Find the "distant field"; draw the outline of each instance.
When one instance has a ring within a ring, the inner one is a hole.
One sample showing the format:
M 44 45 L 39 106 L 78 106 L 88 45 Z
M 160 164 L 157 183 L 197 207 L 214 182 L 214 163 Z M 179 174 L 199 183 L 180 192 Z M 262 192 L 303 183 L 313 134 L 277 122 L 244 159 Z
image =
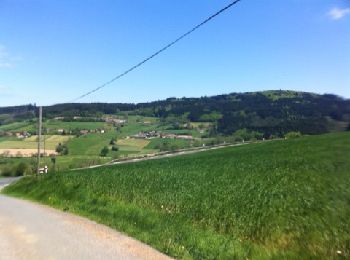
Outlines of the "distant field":
M 22 129 L 30 125 L 32 123 L 30 123 L 26 121 L 24 122 L 17 122 L 9 124 L 3 125 L 0 126 L 0 131 L 17 131 L 15 130 L 22 131 L 19 129 Z
M 3 141 L 0 140 L 0 149 L 36 149 L 37 147 L 37 136 L 30 136 L 32 137 L 21 140 L 17 139 L 18 140 L 13 140 L 7 141 L 3 139 Z M 55 150 L 55 149 L 58 144 L 59 143 L 63 143 L 67 141 L 72 137 L 70 136 L 53 135 L 51 136 L 46 136 L 45 141 L 45 147 L 48 149 Z
M 85 216 L 115 228 L 135 237 L 176 258 L 194 259 L 336 259 L 340 258 L 348 259 L 350 255 L 350 188 L 350 133 L 343 133 L 304 137 L 297 139 L 265 142 L 204 152 L 171 158 L 49 175 L 43 178 L 24 178 L 14 185 L 6 188 L 4 193 L 30 199 Z
M 178 148 L 186 148 L 190 147 L 191 141 L 187 140 L 179 139 L 175 139 L 157 138 L 153 138 L 155 139 L 151 139 L 150 142 L 145 148 L 150 149 L 156 149 L 157 145 L 159 150 L 159 146 L 165 143 L 166 143 L 170 146 L 174 145 Z
M 106 127 L 106 123 L 104 122 L 78 122 L 74 121 L 70 122 L 66 122 L 58 120 L 54 120 L 52 119 L 43 122 L 43 127 L 48 129 L 52 131 L 55 131 L 59 129 L 71 130 L 75 129 L 84 130 L 93 130 Z M 18 122 L 0 126 L 0 131 L 10 131 L 15 132 L 26 131 L 35 132 L 37 127 L 36 123 L 24 121 L 25 122 Z
M 0 149 L 0 155 L 7 157 L 31 157 L 37 155 L 37 149 L 33 148 L 15 148 L 11 149 L 5 148 L 7 149 Z M 52 149 L 46 149 L 45 152 L 45 154 L 49 156 L 58 154 Z
M 103 128 L 107 125 L 103 122 L 74 122 L 76 121 L 71 122 L 67 122 L 56 120 L 48 120 L 50 121 L 44 123 L 44 127 L 52 130 L 63 129 L 67 129 L 71 130 L 75 129 L 86 130 L 94 130 L 99 128 Z
M 117 141 L 117 145 L 122 148 L 123 147 L 133 147 L 135 149 L 140 150 L 142 149 L 149 144 L 150 141 L 145 139 L 139 139 L 130 138 L 126 139 L 121 139 Z
M 117 135 L 112 132 L 107 132 L 109 133 L 101 134 L 89 134 L 81 136 L 80 137 L 71 139 L 67 144 L 69 149 L 69 154 L 72 155 L 99 155 L 101 150 L 104 146 L 108 146 L 111 139 L 111 138 L 116 136 Z
M 150 117 L 140 116 L 129 115 L 127 119 L 129 123 L 131 123 L 132 124 L 137 122 L 140 123 L 149 122 L 147 123 L 155 124 L 159 122 L 159 118 L 154 117 Z
M 198 128 L 201 126 L 203 126 L 203 128 L 207 128 L 213 124 L 212 122 L 192 122 L 189 124 L 193 127 Z

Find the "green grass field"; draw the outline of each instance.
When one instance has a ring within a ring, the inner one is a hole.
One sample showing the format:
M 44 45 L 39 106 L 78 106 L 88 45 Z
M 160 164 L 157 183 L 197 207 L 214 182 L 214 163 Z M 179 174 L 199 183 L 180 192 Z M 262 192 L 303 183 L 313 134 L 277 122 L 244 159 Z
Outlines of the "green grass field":
M 23 129 L 32 125 L 30 122 L 24 121 L 22 122 L 15 122 L 10 124 L 2 125 L 0 127 L 0 131 L 12 131 L 10 132 L 17 131 L 23 131 L 20 129 Z
M 75 129 L 86 130 L 93 130 L 106 127 L 106 123 L 102 122 L 78 122 L 72 121 L 74 122 L 68 122 L 56 120 L 48 120 L 48 121 L 44 123 L 44 127 L 52 130 L 63 129 L 67 129 L 71 130 Z
M 101 150 L 103 147 L 108 145 L 112 137 L 116 136 L 117 135 L 111 132 L 108 132 L 104 134 L 89 134 L 81 136 L 80 137 L 71 139 L 67 144 L 69 149 L 69 154 L 72 155 L 99 155 Z
M 104 122 L 81 122 L 77 121 L 67 122 L 59 120 L 49 119 L 51 120 L 44 121 L 43 123 L 43 127 L 48 129 L 51 131 L 55 131 L 59 129 L 72 130 L 76 129 L 83 130 L 93 130 L 101 128 L 106 128 L 107 124 Z M 35 132 L 37 127 L 36 122 L 23 121 L 21 122 L 17 122 L 0 126 L 0 131 L 4 131 L 17 132 L 26 131 Z
M 166 143 L 170 146 L 175 146 L 180 149 L 182 148 L 186 148 L 190 147 L 191 141 L 182 139 L 177 139 L 159 138 L 153 138 L 155 139 L 151 139 L 149 144 L 146 147 L 146 148 L 151 149 L 155 149 L 165 143 Z
M 267 142 L 227 148 L 178 157 L 49 175 L 43 178 L 28 177 L 5 189 L 6 194 L 22 197 L 33 200 L 88 217 L 122 231 L 135 237 L 174 257 L 190 259 L 335 259 L 339 257 L 348 258 L 350 251 L 350 132 L 317 136 L 303 137 L 298 139 Z
M 140 150 L 142 150 L 144 147 L 148 145 L 150 141 L 145 139 L 139 139 L 129 138 L 127 139 L 120 139 L 117 141 L 117 145 L 121 148 L 126 147 L 133 147 L 133 149 Z

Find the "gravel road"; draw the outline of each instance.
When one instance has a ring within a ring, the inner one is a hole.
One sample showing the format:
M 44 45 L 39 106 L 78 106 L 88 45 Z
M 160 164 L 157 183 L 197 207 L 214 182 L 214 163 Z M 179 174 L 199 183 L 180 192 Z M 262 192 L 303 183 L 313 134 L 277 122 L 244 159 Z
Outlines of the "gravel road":
M 0 195 L 0 260 L 28 259 L 38 260 L 45 259 L 117 259 L 169 259 L 169 258 L 150 247 L 107 227 L 81 217 L 80 217 L 31 202 Z

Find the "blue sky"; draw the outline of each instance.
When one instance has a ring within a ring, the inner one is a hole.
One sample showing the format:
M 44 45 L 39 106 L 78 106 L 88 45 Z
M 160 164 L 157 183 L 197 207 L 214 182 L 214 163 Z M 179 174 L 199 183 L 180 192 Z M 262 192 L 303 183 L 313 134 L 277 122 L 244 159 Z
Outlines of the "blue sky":
M 121 79 L 78 102 L 142 102 L 174 97 L 194 97 L 227 93 L 279 89 L 286 89 L 337 94 L 350 99 L 350 3 L 346 0 L 242 0 L 241 2 L 167 51 Z M 151 54 L 230 2 L 226 0 L 202 0 L 180 1 L 150 0 L 0 0 L 0 106 L 36 103 L 42 105 L 67 102 L 102 84 Z

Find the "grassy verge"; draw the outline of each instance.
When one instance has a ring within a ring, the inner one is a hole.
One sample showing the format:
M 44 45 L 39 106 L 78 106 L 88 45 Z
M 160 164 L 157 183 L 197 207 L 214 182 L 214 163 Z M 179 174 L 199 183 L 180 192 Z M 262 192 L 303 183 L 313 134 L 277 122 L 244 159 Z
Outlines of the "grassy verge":
M 212 259 L 216 258 L 227 259 L 237 258 L 272 259 L 290 258 L 295 259 L 329 259 L 341 257 L 349 257 L 350 245 L 350 188 L 350 133 L 305 137 L 292 140 L 269 142 L 229 148 L 172 158 L 155 160 L 51 175 L 41 178 L 25 178 L 3 190 L 7 194 L 33 200 L 88 217 L 129 234 L 172 256 L 180 258 Z

